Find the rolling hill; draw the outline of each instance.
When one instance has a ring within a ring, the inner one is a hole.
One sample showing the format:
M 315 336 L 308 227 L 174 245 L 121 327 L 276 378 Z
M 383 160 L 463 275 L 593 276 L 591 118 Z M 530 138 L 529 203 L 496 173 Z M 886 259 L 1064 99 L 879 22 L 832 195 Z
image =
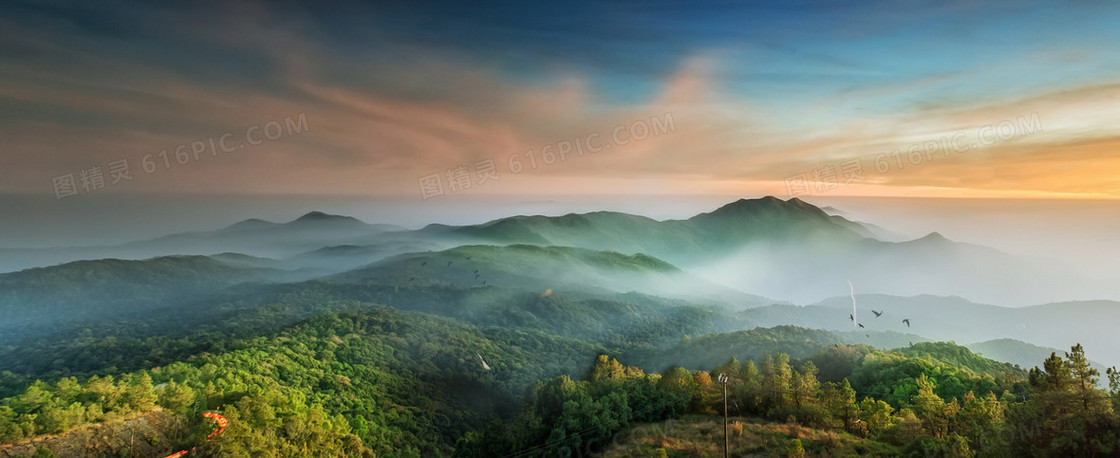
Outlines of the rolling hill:
M 512 216 L 477 225 L 453 226 L 435 224 L 413 231 L 386 225 L 370 225 L 349 217 L 312 212 L 283 225 L 252 218 L 219 230 L 178 234 L 114 247 L 22 250 L 0 250 L 6 266 L 38 266 L 78 259 L 118 258 L 139 259 L 172 254 L 211 254 L 227 252 L 286 260 L 285 269 L 311 268 L 320 274 L 335 273 L 394 255 L 425 250 L 441 250 L 468 244 L 563 246 L 633 255 L 642 254 L 661 259 L 708 281 L 751 294 L 785 302 L 812 303 L 842 293 L 844 284 L 851 279 L 863 292 L 907 296 L 922 294 L 964 297 L 976 302 L 1020 306 L 1067 300 L 1120 298 L 1120 285 L 1082 278 L 983 246 L 951 241 L 935 232 L 916 240 L 898 242 L 876 239 L 877 229 L 834 215 L 795 198 L 784 201 L 770 196 L 756 199 L 742 199 L 687 219 L 661 221 L 614 211 L 556 216 Z
M 643 253 L 665 260 L 706 279 L 752 294 L 798 303 L 812 303 L 838 294 L 849 279 L 860 286 L 862 291 L 903 296 L 923 294 L 966 297 L 974 301 L 1012 306 L 1022 306 L 1072 298 L 1120 297 L 1120 289 L 1111 284 L 1075 276 L 983 246 L 952 241 L 935 232 L 919 239 L 895 242 L 875 238 L 882 231 L 824 211 L 798 199 L 781 200 L 773 197 L 742 199 L 687 219 L 660 221 L 624 213 L 602 212 L 556 216 L 516 216 L 471 226 L 430 225 L 415 234 L 456 244 L 517 244 L 570 246 L 632 254 Z
M 210 300 L 224 295 L 227 288 L 241 284 L 279 282 L 291 277 L 291 273 L 275 269 L 236 267 L 213 258 L 202 256 L 169 256 L 138 261 L 111 259 L 74 262 L 52 267 L 38 268 L 0 275 L 0 311 L 5 317 L 0 322 L 0 342 L 10 343 L 15 339 L 46 333 L 64 331 L 71 326 L 94 320 L 144 316 L 190 303 Z
M 16 271 L 28 268 L 49 266 L 81 260 L 91 260 L 111 258 L 133 260 L 175 255 L 208 255 L 229 252 L 261 257 L 284 258 L 330 246 L 349 244 L 362 245 L 377 243 L 389 238 L 388 234 L 404 231 L 401 227 L 383 224 L 367 224 L 354 218 L 314 211 L 286 223 L 277 223 L 256 219 L 247 219 L 218 230 L 173 234 L 149 240 L 138 241 L 114 246 L 105 246 L 25 249 L 17 248 L 0 248 L 0 271 Z

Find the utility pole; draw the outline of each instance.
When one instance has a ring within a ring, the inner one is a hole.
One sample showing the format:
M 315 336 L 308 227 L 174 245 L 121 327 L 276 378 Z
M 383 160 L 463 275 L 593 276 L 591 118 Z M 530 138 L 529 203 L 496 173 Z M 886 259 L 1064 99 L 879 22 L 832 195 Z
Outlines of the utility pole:
M 724 436 L 724 458 L 728 458 L 729 449 L 728 428 L 727 419 L 728 421 L 727 394 L 727 383 L 729 379 L 726 375 L 720 373 L 719 380 L 723 385 L 724 416 L 723 422 Z

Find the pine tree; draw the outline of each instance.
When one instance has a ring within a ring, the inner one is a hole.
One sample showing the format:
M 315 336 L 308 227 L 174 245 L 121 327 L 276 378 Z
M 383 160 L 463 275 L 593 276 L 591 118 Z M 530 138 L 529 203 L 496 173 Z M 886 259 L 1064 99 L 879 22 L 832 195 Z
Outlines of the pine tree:
M 780 407 L 784 407 L 792 404 L 792 392 L 791 385 L 793 369 L 790 363 L 790 358 L 788 354 L 778 352 L 775 356 L 776 375 L 775 378 L 775 395 Z
M 921 419 L 926 430 L 930 435 L 943 440 L 948 436 L 949 425 L 956 415 L 960 408 L 954 399 L 951 403 L 947 403 L 934 392 L 935 386 L 932 380 L 923 373 L 916 382 L 919 390 L 911 406 L 917 416 Z
M 886 402 L 881 400 L 876 400 L 870 397 L 865 397 L 859 404 L 859 410 L 861 419 L 867 423 L 868 430 L 872 437 L 876 437 L 892 427 L 898 420 L 892 416 L 894 408 Z
M 826 404 L 834 419 L 840 419 L 842 427 L 846 430 L 852 431 L 856 422 L 859 417 L 859 408 L 856 402 L 856 394 L 846 377 L 839 383 L 830 383 L 826 384 L 822 395 L 822 399 Z
M 776 410 L 780 410 L 790 404 L 791 396 L 792 369 L 789 363 L 789 355 L 781 352 L 771 355 L 767 355 L 762 364 L 762 390 L 768 405 Z
M 81 386 L 74 377 L 65 377 L 56 382 L 54 389 L 54 395 L 60 403 L 69 404 L 75 402 L 80 394 L 82 393 L 82 388 Z
M 738 379 L 741 371 L 741 364 L 735 357 L 731 357 L 728 361 L 723 364 L 711 370 L 711 374 L 720 375 L 725 375 L 733 379 Z
M 961 408 L 954 423 L 954 430 L 966 437 L 972 449 L 987 449 L 999 444 L 981 443 L 986 439 L 991 442 L 991 432 L 999 429 L 1003 424 L 1005 406 L 996 398 L 995 394 L 990 392 L 983 396 L 977 397 L 971 390 L 961 401 Z
M 159 404 L 164 408 L 171 412 L 178 414 L 185 414 L 188 407 L 192 406 L 195 397 L 193 389 L 188 386 L 179 384 L 172 380 L 158 392 Z
M 1109 382 L 1109 392 L 1112 403 L 1114 412 L 1120 412 L 1120 373 L 1115 366 L 1114 366 L 1106 370 Z
M 53 396 L 46 383 L 38 380 L 28 386 L 24 393 L 13 400 L 12 405 L 15 410 L 22 413 L 31 414 L 36 413 L 51 403 Z
M 0 444 L 5 444 L 17 442 L 23 438 L 23 432 L 17 422 L 17 415 L 15 411 L 8 406 L 0 405 Z
M 821 384 L 817 378 L 819 371 L 813 361 L 809 360 L 802 365 L 801 370 L 795 374 L 794 395 L 795 406 L 799 409 L 807 408 L 815 404 Z
M 736 409 L 740 414 L 745 413 L 750 413 L 755 414 L 759 413 L 759 406 L 761 393 L 761 375 L 759 370 L 753 360 L 749 360 L 740 367 L 739 376 L 740 384 L 733 386 L 729 401 Z
M 1095 387 L 1099 373 L 1088 364 L 1082 345 L 1072 346 L 1070 352 L 1066 353 L 1067 361 L 1053 354 L 1044 362 L 1044 369 L 1033 368 L 1030 373 L 1031 392 L 1028 401 L 1011 409 L 1009 415 L 1015 423 L 1022 425 L 1038 425 L 1029 437 L 1024 437 L 1015 444 L 1015 451 L 1021 453 L 1041 453 L 1053 456 L 1067 455 L 1104 456 L 1116 453 L 1120 448 L 1120 437 L 1116 432 L 1120 427 L 1120 420 L 1116 416 L 1107 395 Z
M 133 412 L 145 412 L 154 408 L 158 400 L 150 375 L 145 371 L 138 377 L 134 376 L 124 395 L 125 402 Z
M 1081 343 L 1071 347 L 1071 352 L 1066 354 L 1070 377 L 1072 381 L 1072 390 L 1076 396 L 1083 411 L 1082 415 L 1098 415 L 1103 414 L 1111 410 L 1106 396 L 1096 388 L 1099 375 L 1099 371 L 1092 367 L 1084 355 L 1084 350 Z

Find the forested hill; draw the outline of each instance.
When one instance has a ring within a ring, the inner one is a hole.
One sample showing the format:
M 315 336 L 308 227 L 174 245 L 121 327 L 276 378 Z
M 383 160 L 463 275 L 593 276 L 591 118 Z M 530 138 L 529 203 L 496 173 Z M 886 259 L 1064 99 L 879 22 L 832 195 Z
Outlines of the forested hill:
M 0 444 L 42 434 L 55 434 L 88 422 L 112 421 L 159 406 L 189 421 L 202 410 L 220 410 L 232 422 L 228 430 L 204 448 L 210 452 L 241 456 L 273 450 L 317 450 L 327 456 L 371 450 L 379 455 L 448 453 L 459 436 L 517 410 L 523 393 L 535 380 L 583 372 L 602 348 L 592 344 L 532 332 L 498 329 L 483 330 L 442 318 L 382 309 L 363 314 L 332 314 L 316 317 L 270 335 L 246 339 L 229 345 L 237 350 L 198 354 L 184 360 L 135 373 L 85 379 L 65 378 L 51 383 L 35 382 L 20 395 L 0 401 Z M 165 444 L 168 451 L 192 447 L 196 436 L 186 435 L 181 443 Z
M 1068 369 L 1057 374 L 1054 361 L 1031 374 L 975 356 L 966 349 L 949 343 L 921 344 L 891 352 L 847 343 L 827 332 L 787 327 L 702 336 L 684 341 L 676 349 L 700 358 L 731 342 L 733 356 L 716 365 L 694 359 L 691 370 L 673 366 L 651 372 L 622 365 L 609 356 L 613 348 L 539 332 L 477 327 L 425 314 L 372 307 L 363 313 L 336 313 L 317 316 L 272 333 L 228 343 L 221 352 L 205 352 L 140 372 L 33 383 L 19 395 L 0 401 L 0 440 L 10 442 L 66 430 L 88 422 L 114 422 L 159 407 L 187 422 L 165 436 L 178 438 L 164 446 L 168 450 L 193 447 L 206 427 L 194 419 L 201 411 L 218 410 L 231 421 L 223 435 L 200 447 L 207 453 L 242 455 L 274 450 L 291 457 L 312 449 L 326 457 L 369 453 L 420 456 L 451 454 L 478 456 L 560 448 L 598 450 L 631 424 L 660 421 L 683 414 L 712 414 L 718 390 L 712 379 L 722 374 L 731 376 L 733 414 L 765 418 L 866 438 L 861 450 L 906 451 L 930 442 L 955 447 L 1029 447 L 1033 438 L 1007 445 L 985 443 L 984 431 L 1016 421 L 1038 421 L 1040 434 L 1062 434 L 1049 429 L 1047 396 L 1077 386 L 1060 380 L 1086 371 L 1081 349 L 1077 347 L 1060 364 Z M 1110 395 L 1120 403 L 1120 392 L 1105 393 L 1090 389 L 1070 392 L 1094 398 L 1084 427 L 1091 432 L 1117 421 L 1110 410 L 1102 410 Z M 795 341 L 824 348 L 803 351 L 804 357 L 794 358 L 779 350 L 759 352 L 745 343 L 771 341 L 774 349 Z

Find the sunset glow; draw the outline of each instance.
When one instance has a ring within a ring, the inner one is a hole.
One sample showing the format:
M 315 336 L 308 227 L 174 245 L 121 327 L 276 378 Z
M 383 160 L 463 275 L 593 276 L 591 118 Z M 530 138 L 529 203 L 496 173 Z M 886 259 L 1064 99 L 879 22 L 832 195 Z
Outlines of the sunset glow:
M 1096 3 L 1058 9 L 1031 3 L 897 6 L 889 3 L 844 7 L 806 4 L 794 9 L 754 5 L 729 10 L 667 5 L 647 11 L 620 6 L 516 6 L 499 15 L 454 5 L 413 9 L 357 4 L 321 11 L 306 5 L 243 4 L 184 10 L 168 6 L 111 4 L 66 10 L 17 4 L 4 16 L 0 95 L 6 116 L 0 119 L 0 192 L 54 195 L 53 178 L 74 173 L 78 193 L 218 193 L 377 194 L 421 198 L 419 178 L 493 159 L 499 179 L 441 196 L 469 200 L 471 195 L 659 192 L 678 193 L 789 194 L 789 178 L 847 161 L 862 161 L 863 177 L 836 185 L 813 181 L 814 194 L 880 196 L 1115 198 L 1120 196 L 1118 141 L 1120 114 L 1115 16 L 1117 5 Z M 669 115 L 675 130 L 513 174 L 509 158 L 559 142 Z M 144 157 L 231 132 L 239 139 L 249 127 L 303 115 L 309 130 L 262 145 L 143 172 Z M 974 145 L 982 128 L 1026 120 L 1030 129 L 954 154 L 931 153 L 876 168 L 876 158 L 960 132 Z M 124 160 L 134 179 L 85 190 L 78 174 Z

